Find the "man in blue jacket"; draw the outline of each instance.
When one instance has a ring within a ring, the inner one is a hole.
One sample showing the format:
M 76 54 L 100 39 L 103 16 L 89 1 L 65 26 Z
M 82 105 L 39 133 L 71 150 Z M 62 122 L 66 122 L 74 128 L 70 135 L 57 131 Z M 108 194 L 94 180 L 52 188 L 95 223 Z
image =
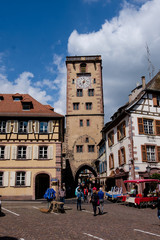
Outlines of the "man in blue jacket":
M 99 206 L 98 207 L 100 216 L 102 213 L 103 215 L 104 203 L 104 191 L 103 193 L 102 188 L 100 188 L 98 193 L 99 201 Z

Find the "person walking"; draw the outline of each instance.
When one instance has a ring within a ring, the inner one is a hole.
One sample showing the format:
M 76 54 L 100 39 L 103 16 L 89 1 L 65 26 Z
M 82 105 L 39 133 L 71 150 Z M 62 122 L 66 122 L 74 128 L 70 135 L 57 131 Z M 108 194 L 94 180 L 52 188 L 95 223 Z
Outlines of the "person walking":
M 91 200 L 90 200 L 92 204 L 93 208 L 94 216 L 96 216 L 97 207 L 99 198 L 98 196 L 96 187 L 95 187 L 91 190 L 93 190 L 93 192 L 91 196 Z
M 80 212 L 82 210 L 81 205 L 81 199 L 83 196 L 82 191 L 81 193 L 80 186 L 77 191 L 77 196 L 76 194 L 77 198 L 77 210 L 80 209 Z
M 98 207 L 100 216 L 102 213 L 103 215 L 104 203 L 104 193 L 101 187 L 100 188 L 98 193 L 99 201 L 99 206 Z
M 65 199 L 66 193 L 64 188 L 62 186 L 61 189 L 59 191 L 60 202 L 61 202 L 65 203 Z
M 86 188 L 88 187 L 84 188 L 84 202 L 87 202 L 88 204 L 88 188 Z

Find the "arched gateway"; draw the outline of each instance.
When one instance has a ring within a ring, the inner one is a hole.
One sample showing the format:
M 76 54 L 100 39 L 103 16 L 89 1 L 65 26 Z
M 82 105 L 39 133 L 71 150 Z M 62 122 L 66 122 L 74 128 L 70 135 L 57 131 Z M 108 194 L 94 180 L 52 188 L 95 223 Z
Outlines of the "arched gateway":
M 91 183 L 92 179 L 96 177 L 97 177 L 97 173 L 91 166 L 87 165 L 83 165 L 79 167 L 75 176 L 75 185 L 78 185 L 78 183 L 82 183 L 82 182 L 86 184 L 84 185 L 89 185 L 87 184 Z
M 98 155 L 98 151 L 97 146 L 101 139 L 101 131 L 104 125 L 104 110 L 103 101 L 102 66 L 101 56 L 95 55 L 97 56 L 78 56 L 70 57 L 72 56 L 66 58 L 67 74 L 67 97 L 66 118 L 65 151 L 66 168 L 63 172 L 63 177 L 62 182 L 66 182 L 66 189 L 69 195 L 74 193 L 74 189 L 77 183 L 83 179 L 85 180 L 90 177 L 90 172 L 96 177 L 96 167 L 95 163 L 97 159 Z

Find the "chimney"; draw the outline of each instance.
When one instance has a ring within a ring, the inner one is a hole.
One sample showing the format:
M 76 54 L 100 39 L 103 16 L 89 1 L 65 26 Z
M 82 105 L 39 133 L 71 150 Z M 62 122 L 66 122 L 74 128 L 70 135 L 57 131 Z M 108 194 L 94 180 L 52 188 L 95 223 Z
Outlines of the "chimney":
M 145 76 L 143 76 L 141 77 L 142 81 L 142 89 L 145 89 L 146 85 L 145 78 Z

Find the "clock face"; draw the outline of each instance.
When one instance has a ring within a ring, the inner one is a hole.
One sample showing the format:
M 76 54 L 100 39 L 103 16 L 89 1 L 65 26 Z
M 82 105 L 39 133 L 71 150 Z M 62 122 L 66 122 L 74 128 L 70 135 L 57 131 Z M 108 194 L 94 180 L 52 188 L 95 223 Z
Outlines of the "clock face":
M 91 78 L 90 77 L 82 76 L 78 78 L 77 79 L 77 87 L 86 89 L 87 88 L 90 86 L 91 82 Z

